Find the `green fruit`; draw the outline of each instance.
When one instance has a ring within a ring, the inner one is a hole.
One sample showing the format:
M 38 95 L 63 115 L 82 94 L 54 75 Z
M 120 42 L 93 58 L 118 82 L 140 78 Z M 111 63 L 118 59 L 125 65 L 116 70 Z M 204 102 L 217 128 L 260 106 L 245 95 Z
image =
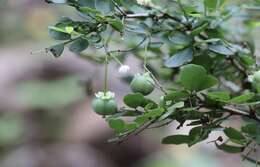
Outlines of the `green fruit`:
M 114 99 L 107 99 L 97 98 L 92 101 L 92 107 L 95 112 L 100 115 L 112 115 L 116 113 L 117 113 L 117 105 Z
M 135 76 L 131 83 L 130 82 L 130 86 L 133 92 L 140 93 L 144 95 L 147 95 L 151 93 L 154 89 L 154 84 L 155 84 L 153 80 L 150 76 L 149 73 L 144 73 L 146 74 L 139 74 L 135 75 Z

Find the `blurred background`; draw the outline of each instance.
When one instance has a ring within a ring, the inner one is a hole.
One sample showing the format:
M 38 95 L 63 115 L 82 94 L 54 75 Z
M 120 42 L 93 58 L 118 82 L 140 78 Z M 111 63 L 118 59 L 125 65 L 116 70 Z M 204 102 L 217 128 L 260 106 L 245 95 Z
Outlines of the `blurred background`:
M 191 148 L 184 145 L 178 146 L 164 146 L 159 143 L 163 135 L 176 133 L 174 124 L 158 130 L 148 130 L 139 136 L 133 137 L 121 144 L 115 144 L 107 143 L 107 140 L 113 136 L 113 131 L 109 129 L 104 119 L 92 112 L 90 104 L 94 92 L 102 89 L 102 66 L 89 62 L 66 51 L 61 58 L 57 59 L 43 53 L 37 54 L 31 54 L 31 52 L 46 48 L 54 43 L 48 36 L 47 26 L 55 23 L 60 16 L 68 16 L 73 13 L 72 9 L 62 6 L 56 7 L 47 4 L 42 0 L 0 0 L 0 167 L 7 167 L 187 167 L 227 167 L 231 166 L 242 167 L 252 167 L 256 165 L 242 160 L 240 156 L 227 154 L 215 149 L 214 144 L 201 143 Z M 119 77 L 113 71 L 118 70 L 111 67 L 109 71 L 113 74 L 110 80 L 111 90 L 115 92 L 120 105 L 123 95 L 130 91 L 128 86 L 120 81 Z M 259 50 L 259 44 L 257 40 L 260 30 L 255 30 L 254 35 Z M 127 62 L 133 67 L 135 61 L 129 60 Z M 186 129 L 182 129 L 183 133 L 188 132 Z M 139 71 L 132 67 L 132 71 Z

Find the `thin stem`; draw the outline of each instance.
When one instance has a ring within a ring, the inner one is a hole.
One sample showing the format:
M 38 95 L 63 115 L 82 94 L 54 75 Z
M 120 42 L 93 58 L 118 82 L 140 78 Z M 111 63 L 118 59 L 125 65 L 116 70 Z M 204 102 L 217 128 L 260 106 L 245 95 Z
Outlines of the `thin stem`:
M 108 56 L 106 53 L 105 62 L 105 79 L 104 86 L 104 90 L 105 96 L 108 90 Z
M 128 14 L 124 17 L 126 17 L 126 19 L 138 18 L 142 19 L 143 18 L 150 18 L 165 19 L 171 19 L 185 26 L 187 26 L 186 24 L 182 22 L 180 18 L 173 16 L 170 15 L 161 11 L 158 11 L 162 14 L 158 16 L 157 15 L 144 13 L 134 14 Z
M 160 83 L 158 79 L 157 81 L 157 79 L 149 69 L 145 66 L 146 67 L 144 67 L 147 72 L 149 72 L 150 75 L 155 82 L 155 83 L 158 87 L 160 91 L 161 90 L 166 96 L 167 94 L 167 92 Z
M 123 64 L 117 57 L 111 54 L 108 55 L 111 56 L 118 64 L 122 66 Z
M 247 77 L 247 73 L 245 69 L 238 64 L 233 58 L 229 58 L 229 59 L 231 63 L 231 65 L 233 65 L 238 71 L 244 75 L 244 77 Z
M 206 18 L 207 14 L 207 7 L 205 3 L 204 4 L 204 15 Z M 204 1 L 205 1 L 206 0 L 204 0 Z
M 146 41 L 147 37 L 145 36 L 137 45 L 132 48 L 125 50 L 115 50 L 109 51 L 109 53 L 113 53 L 116 52 L 120 53 L 131 52 L 136 50 Z
M 170 121 L 165 122 L 159 125 L 157 125 L 152 127 L 146 128 L 149 129 L 154 129 L 163 127 L 168 125 L 172 123 L 174 120 L 170 120 Z
M 117 10 L 118 9 L 119 12 L 124 16 L 128 15 L 122 10 L 117 2 L 114 1 L 116 0 L 112 0 L 112 2 L 115 6 Z
M 223 106 L 223 109 L 231 113 L 231 114 L 245 116 L 243 117 L 247 117 L 254 120 L 258 122 L 260 122 L 260 119 L 255 116 L 250 115 L 250 113 L 237 109 L 230 106 Z
M 146 45 L 145 44 L 144 57 L 144 61 L 143 68 L 144 66 L 144 71 L 146 71 L 147 67 L 146 69 L 147 63 L 147 53 L 149 44 L 151 40 L 150 36 L 149 39 Z

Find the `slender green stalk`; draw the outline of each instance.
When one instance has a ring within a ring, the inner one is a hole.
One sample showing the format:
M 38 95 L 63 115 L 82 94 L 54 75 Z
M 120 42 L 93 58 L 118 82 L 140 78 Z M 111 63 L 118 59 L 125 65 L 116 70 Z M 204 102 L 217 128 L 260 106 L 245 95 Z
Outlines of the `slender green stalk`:
M 108 90 L 108 56 L 106 53 L 105 62 L 105 77 L 104 86 L 104 90 L 105 96 Z
M 117 57 L 111 54 L 108 55 L 111 56 L 118 64 L 122 66 L 123 64 Z
M 159 90 L 166 95 L 167 93 L 167 92 L 160 83 L 159 81 L 147 67 L 146 66 L 144 67 L 147 72 L 149 72 L 150 75 L 154 81 Z
M 143 66 L 144 68 L 144 72 L 148 71 L 147 70 L 147 55 L 148 47 L 150 43 L 151 39 L 150 36 L 149 36 L 147 44 L 145 45 L 144 56 L 144 62 Z

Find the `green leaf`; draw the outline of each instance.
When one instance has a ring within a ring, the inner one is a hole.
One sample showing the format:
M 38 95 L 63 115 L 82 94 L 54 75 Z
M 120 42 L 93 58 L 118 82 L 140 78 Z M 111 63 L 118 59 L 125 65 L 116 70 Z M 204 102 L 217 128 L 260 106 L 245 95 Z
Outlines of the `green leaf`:
M 123 132 L 125 129 L 125 124 L 123 120 L 119 119 L 109 119 L 108 122 L 110 127 L 116 131 L 118 133 Z
M 216 78 L 212 77 L 214 76 L 207 75 L 207 71 L 202 66 L 191 64 L 187 65 L 186 65 L 181 68 L 180 77 L 180 81 L 182 85 L 182 86 L 191 91 L 198 91 L 206 89 L 211 87 L 217 84 L 218 83 Z
M 107 20 L 111 27 L 117 31 L 121 33 L 123 32 L 124 27 L 121 20 L 117 19 L 109 19 Z
M 184 102 L 179 102 L 177 103 L 176 103 L 171 107 L 176 108 L 183 108 L 185 104 Z
M 252 123 L 248 124 L 242 127 L 241 130 L 245 133 L 249 134 L 251 136 L 256 136 L 258 132 L 258 128 L 256 124 L 257 123 Z
M 189 136 L 190 142 L 188 144 L 189 148 L 190 147 L 195 144 L 197 144 L 197 143 L 202 141 L 208 138 L 210 131 L 208 128 L 203 128 L 205 127 L 197 126 L 199 127 L 195 127 L 190 130 Z
M 226 102 L 228 102 L 230 100 L 230 96 L 229 92 L 225 91 L 219 91 L 217 92 L 208 92 L 207 96 L 211 99 L 215 101 Z
M 187 89 L 192 91 L 195 90 L 199 90 L 200 88 L 201 83 L 203 82 L 207 75 L 206 72 L 206 70 L 201 66 L 190 64 L 188 65 L 186 65 L 181 68 L 180 76 L 180 80 L 182 85 L 183 86 Z
M 173 144 L 175 145 L 186 144 L 190 142 L 189 136 L 185 135 L 171 135 L 173 136 L 169 136 L 165 137 L 162 141 L 162 144 Z
M 160 108 L 154 108 L 156 109 L 149 110 L 142 115 L 137 117 L 134 121 L 135 122 L 139 124 L 140 125 L 141 125 L 149 121 L 150 120 L 152 120 L 160 116 L 164 113 L 165 110 L 163 108 L 159 107 Z
M 224 44 L 220 43 L 216 44 L 213 44 L 209 45 L 209 50 L 216 53 L 223 55 L 225 55 L 229 56 L 234 54 L 235 53 L 232 49 L 231 51 L 231 48 Z
M 124 103 L 129 107 L 134 108 L 141 107 L 145 107 L 149 102 L 153 102 L 147 99 L 140 93 L 132 93 L 134 94 L 129 94 L 125 96 L 123 100 L 124 100 Z
M 102 39 L 101 35 L 97 33 L 98 34 L 92 34 L 88 37 L 88 41 L 91 43 L 97 44 L 98 43 L 102 41 Z
M 241 61 L 245 66 L 249 67 L 255 64 L 256 62 L 254 58 L 249 55 L 245 54 L 238 54 L 239 57 Z
M 208 71 L 210 71 L 212 68 L 213 62 L 214 64 L 214 59 L 207 54 L 203 53 L 200 55 L 194 56 L 193 60 L 192 60 L 191 64 L 201 65 L 202 66 Z
M 233 128 L 229 127 L 230 128 L 225 128 L 224 131 L 225 135 L 231 139 L 240 140 L 245 140 L 245 138 L 241 132 Z
M 231 103 L 240 104 L 240 103 L 244 103 L 252 99 L 255 95 L 254 93 L 247 93 L 233 98 L 230 100 Z
M 88 7 L 81 7 L 80 6 L 79 11 L 85 14 L 99 15 L 101 15 L 101 14 L 98 10 Z
M 189 96 L 189 94 L 185 91 L 172 91 L 168 93 L 165 97 L 165 101 L 169 101 L 169 100 L 177 102 L 180 101 L 187 99 Z
M 218 84 L 218 82 L 217 78 L 213 77 L 215 76 L 208 75 L 205 79 L 203 83 L 201 84 L 200 89 L 201 90 L 203 90 L 214 86 Z
M 58 40 L 69 40 L 71 37 L 71 35 L 67 33 L 61 31 L 55 30 L 52 28 L 53 29 L 49 29 L 49 34 L 53 39 Z
M 69 48 L 70 50 L 71 51 L 75 53 L 79 53 L 85 50 L 89 45 L 89 44 L 88 40 L 87 40 L 83 38 L 79 38 L 76 40 L 71 44 Z
M 134 123 L 125 124 L 125 129 L 128 131 L 132 131 L 138 128 L 139 126 L 136 122 L 132 122 Z
M 114 6 L 111 0 L 95 0 L 95 6 L 97 10 L 102 12 L 102 14 L 106 14 L 112 11 L 114 7 Z
M 192 41 L 192 39 L 187 35 L 181 32 L 177 31 L 170 33 L 168 37 L 171 42 L 175 45 L 180 45 L 178 46 L 184 47 L 188 46 Z
M 187 48 L 183 50 L 179 51 L 165 61 L 164 65 L 169 68 L 174 68 L 179 67 L 183 65 L 192 61 L 193 57 L 193 50 L 190 46 L 189 48 Z
M 60 44 L 59 44 L 52 46 L 49 48 L 48 49 L 52 54 L 55 58 L 56 56 L 56 58 L 61 56 L 64 50 L 64 44 L 62 43 Z
M 161 116 L 160 115 L 160 119 L 157 121 L 161 121 L 164 120 L 174 113 L 176 110 L 176 109 L 183 108 L 185 104 L 183 103 L 185 102 L 180 102 L 176 103 L 169 108 L 168 107 L 168 111 Z
M 204 4 L 207 9 L 208 10 L 213 12 L 214 11 L 218 8 L 219 8 L 224 4 L 226 0 L 204 0 Z
M 240 153 L 244 151 L 244 147 L 233 146 L 225 144 L 218 145 L 215 141 L 215 143 L 216 147 L 221 150 L 228 153 Z
M 198 35 L 206 29 L 209 25 L 209 23 L 207 22 L 205 23 L 204 23 L 192 30 L 191 35 L 194 36 Z

